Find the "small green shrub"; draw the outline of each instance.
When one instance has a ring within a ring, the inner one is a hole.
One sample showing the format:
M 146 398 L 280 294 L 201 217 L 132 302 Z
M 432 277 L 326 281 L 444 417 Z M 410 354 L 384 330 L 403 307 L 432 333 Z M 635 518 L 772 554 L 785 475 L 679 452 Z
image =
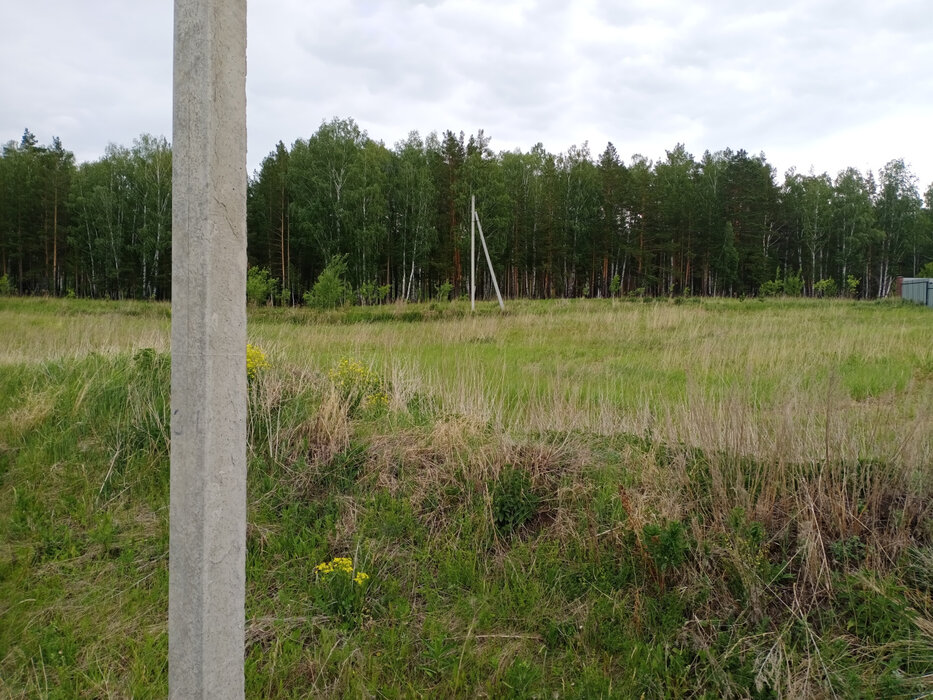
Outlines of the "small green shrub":
M 499 532 L 505 534 L 511 534 L 530 521 L 536 514 L 538 510 L 540 499 L 534 489 L 530 478 L 524 470 L 508 466 L 503 469 L 495 483 L 492 494 L 492 504 L 494 523 Z
M 347 255 L 333 256 L 319 276 L 312 289 L 304 294 L 303 299 L 308 306 L 319 309 L 332 309 L 344 304 L 351 290 L 345 279 L 347 271 Z
M 685 561 L 689 549 L 689 545 L 683 525 L 678 521 L 671 521 L 662 525 L 651 523 L 645 524 L 642 529 L 642 544 L 656 571 L 663 580 L 666 573 L 680 567 Z
M 0 276 L 0 296 L 9 296 L 12 292 L 12 286 L 9 279 L 8 275 L 4 274 L 5 275 Z
M 374 305 L 384 303 L 388 295 L 390 288 L 389 284 L 380 286 L 374 281 L 362 283 L 357 291 L 357 295 L 362 305 Z
M 453 290 L 453 286 L 448 279 L 444 281 L 444 282 L 436 286 L 436 293 L 435 297 L 436 301 L 441 302 L 450 301 L 451 294 Z
M 803 294 L 804 284 L 803 280 L 799 271 L 795 273 L 791 272 L 785 277 L 783 286 L 785 295 L 793 297 L 798 297 Z
M 762 284 L 759 290 L 761 296 L 764 297 L 775 296 L 780 295 L 783 291 L 783 280 L 769 280 Z
M 834 278 L 829 278 L 827 279 L 822 279 L 814 284 L 814 294 L 818 297 L 826 298 L 827 297 L 834 297 L 838 295 L 838 286 Z
M 764 297 L 784 295 L 789 296 L 800 296 L 803 294 L 804 284 L 800 272 L 788 272 L 782 278 L 780 266 L 775 269 L 775 279 L 763 282 L 759 288 L 759 296 Z
M 780 270 L 780 266 L 778 266 L 775 271 L 775 276 L 773 280 L 769 280 L 763 283 L 762 284 L 759 289 L 759 296 L 764 297 L 777 296 L 783 293 L 784 289 L 784 285 Z
M 609 288 L 610 296 L 615 297 L 619 295 L 621 287 L 621 280 L 619 274 L 615 274 L 610 282 Z
M 858 288 L 861 280 L 850 274 L 846 279 L 845 291 L 848 298 L 855 298 L 858 293 Z
M 270 271 L 266 268 L 254 267 L 249 268 L 247 273 L 246 292 L 248 302 L 255 305 L 260 305 L 265 304 L 272 300 L 276 295 L 279 283 L 279 280 L 271 277 Z

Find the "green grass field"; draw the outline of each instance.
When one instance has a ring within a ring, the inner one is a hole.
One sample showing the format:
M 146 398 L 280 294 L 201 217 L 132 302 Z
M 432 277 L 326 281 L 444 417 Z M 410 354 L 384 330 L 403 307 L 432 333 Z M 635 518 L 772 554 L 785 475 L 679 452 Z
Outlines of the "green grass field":
M 275 309 L 251 309 L 249 335 L 270 361 L 250 384 L 249 511 L 247 570 L 247 684 L 249 697 L 801 697 L 914 697 L 933 692 L 933 322 L 929 309 L 892 303 L 690 300 L 643 302 L 596 300 L 511 303 L 505 314 L 486 304 L 473 316 L 463 303 L 356 308 L 326 313 Z M 0 310 L 0 697 L 160 697 L 166 694 L 169 307 L 155 304 L 2 298 Z M 336 557 L 350 558 L 353 570 L 316 568 Z

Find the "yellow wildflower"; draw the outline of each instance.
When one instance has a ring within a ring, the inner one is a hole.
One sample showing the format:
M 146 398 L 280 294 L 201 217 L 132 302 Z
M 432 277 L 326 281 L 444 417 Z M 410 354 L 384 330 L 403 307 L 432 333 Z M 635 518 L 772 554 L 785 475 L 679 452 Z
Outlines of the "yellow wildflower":
M 336 572 L 341 572 L 352 578 L 353 582 L 361 586 L 369 579 L 369 575 L 361 571 L 354 571 L 352 559 L 344 557 L 336 557 L 328 562 L 322 562 L 315 567 L 315 571 L 322 575 L 327 575 Z
M 247 343 L 246 354 L 247 377 L 249 381 L 254 381 L 259 372 L 271 366 L 267 359 L 266 353 L 258 346 Z

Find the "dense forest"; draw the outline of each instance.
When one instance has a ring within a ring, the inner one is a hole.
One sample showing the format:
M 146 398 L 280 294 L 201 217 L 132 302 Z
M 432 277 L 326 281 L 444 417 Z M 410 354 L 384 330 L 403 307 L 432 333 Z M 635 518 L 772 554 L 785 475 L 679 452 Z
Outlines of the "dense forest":
M 897 275 L 927 274 L 933 255 L 933 183 L 921 198 L 917 180 L 902 159 L 891 160 L 875 173 L 849 168 L 834 175 L 788 171 L 781 180 L 764 156 L 729 149 L 696 158 L 678 143 L 657 162 L 635 154 L 626 163 L 611 142 L 597 155 L 585 144 L 554 155 L 539 143 L 529 151 L 493 152 L 486 134 L 411 134 L 391 148 L 368 137 L 353 120 L 333 119 L 288 148 L 280 141 L 248 182 L 248 255 L 275 303 L 299 303 L 328 265 L 343 276 L 350 301 L 413 300 L 467 292 L 470 264 L 470 197 L 474 194 L 496 275 L 505 296 L 533 298 L 624 295 L 744 295 L 776 293 L 878 297 L 888 296 Z M 28 129 L 19 141 L 5 143 L 0 158 L 0 293 L 167 299 L 171 292 L 171 148 L 166 138 L 141 135 L 130 147 L 111 145 L 99 160 L 79 164 L 57 137 L 44 147 Z M 485 265 L 477 265 L 479 297 L 493 293 Z

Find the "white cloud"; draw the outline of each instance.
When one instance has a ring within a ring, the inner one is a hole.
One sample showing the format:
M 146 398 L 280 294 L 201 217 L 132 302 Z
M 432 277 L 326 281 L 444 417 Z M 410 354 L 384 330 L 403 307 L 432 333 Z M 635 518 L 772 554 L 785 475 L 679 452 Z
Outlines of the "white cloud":
M 779 6 L 735 0 L 684 3 L 677 0 L 520 0 L 445 0 L 384 3 L 368 0 L 313 4 L 301 0 L 249 2 L 248 130 L 250 170 L 280 141 L 310 136 L 324 119 L 352 116 L 375 137 L 390 145 L 411 131 L 486 129 L 494 148 L 529 148 L 539 140 L 552 152 L 588 140 L 595 155 L 611 140 L 626 158 L 636 151 L 655 159 L 679 141 L 695 154 L 726 147 L 764 153 L 780 172 L 791 165 L 833 172 L 847 165 L 876 169 L 897 156 L 910 162 L 924 187 L 933 181 L 933 141 L 927 134 L 933 108 L 933 14 L 924 0 L 796 0 Z M 76 3 L 71 0 L 35 0 L 4 7 L 5 34 L 0 59 L 7 68 L 0 77 L 0 140 L 17 139 L 27 126 L 45 143 L 56 135 L 83 160 L 99 157 L 108 141 L 128 144 L 141 132 L 171 135 L 171 3 L 153 0 Z

